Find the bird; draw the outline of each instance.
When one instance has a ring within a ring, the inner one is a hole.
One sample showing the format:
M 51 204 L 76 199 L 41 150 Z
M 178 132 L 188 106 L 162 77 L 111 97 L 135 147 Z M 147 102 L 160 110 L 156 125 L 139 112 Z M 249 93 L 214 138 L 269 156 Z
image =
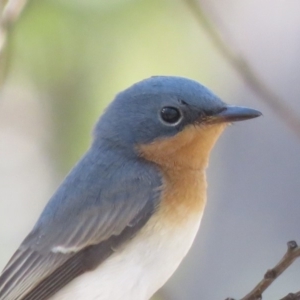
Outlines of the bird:
M 136 83 L 118 94 L 106 109 L 95 126 L 91 146 L 62 182 L 45 207 L 33 228 L 10 259 L 0 276 L 0 300 L 7 300 L 122 300 L 148 300 L 173 274 L 190 248 L 197 233 L 206 203 L 206 171 L 211 150 L 224 129 L 233 122 L 255 118 L 261 115 L 259 111 L 244 107 L 228 105 L 197 81 L 178 76 L 154 76 Z

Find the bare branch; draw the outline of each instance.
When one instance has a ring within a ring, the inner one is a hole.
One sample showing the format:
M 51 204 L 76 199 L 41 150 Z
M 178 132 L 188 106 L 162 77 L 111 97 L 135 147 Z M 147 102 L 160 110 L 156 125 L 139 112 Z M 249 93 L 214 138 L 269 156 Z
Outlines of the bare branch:
M 23 10 L 27 1 L 28 0 L 0 0 L 0 66 L 1 78 L 3 73 L 5 63 L 4 60 L 4 52 L 7 41 L 8 31 L 10 27 L 14 24 Z
M 291 241 L 287 243 L 288 248 L 286 253 L 276 266 L 266 272 L 263 279 L 257 284 L 253 290 L 240 300 L 258 300 L 262 299 L 262 295 L 266 290 L 275 280 L 277 278 L 300 256 L 300 248 L 295 241 Z M 300 300 L 300 293 L 292 294 L 292 293 L 281 299 L 282 300 Z M 225 299 L 228 300 L 235 300 L 230 298 Z
M 296 292 L 298 293 L 291 293 L 284 297 L 285 298 L 279 299 L 282 300 L 300 300 L 300 292 Z
M 10 0 L 5 3 L 1 12 L 0 27 L 1 25 L 0 32 L 0 56 L 3 52 L 3 51 L 6 41 L 7 31 L 9 27 L 10 26 L 16 21 L 23 9 L 27 1 L 25 0 Z
M 206 31 L 216 47 L 231 65 L 241 76 L 248 85 L 256 92 L 263 102 L 269 106 L 277 115 L 296 135 L 300 140 L 300 118 L 290 107 L 286 105 L 284 100 L 279 97 L 274 91 L 264 84 L 262 80 L 251 67 L 247 60 L 231 48 L 223 39 L 218 31 L 207 16 L 203 11 L 201 6 L 199 0 L 184 0 L 190 10 L 194 15 L 196 19 Z

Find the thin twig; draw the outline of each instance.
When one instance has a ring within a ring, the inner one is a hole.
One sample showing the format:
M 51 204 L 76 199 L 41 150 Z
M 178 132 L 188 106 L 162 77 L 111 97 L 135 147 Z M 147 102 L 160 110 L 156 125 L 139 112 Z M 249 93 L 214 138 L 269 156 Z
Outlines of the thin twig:
M 275 280 L 277 278 L 300 256 L 300 248 L 295 241 L 291 241 L 287 243 L 288 248 L 287 251 L 283 257 L 275 267 L 271 269 L 266 272 L 263 279 L 257 284 L 253 290 L 240 300 L 258 300 L 262 299 L 262 295 L 266 290 Z M 291 293 L 285 297 L 280 300 L 300 300 L 300 293 L 292 294 Z M 225 299 L 228 300 L 235 300 L 230 298 Z
M 23 9 L 24 8 L 27 1 L 25 0 L 7 0 L 5 6 L 2 1 L 2 3 L 1 7 L 0 30 L 0 55 L 2 54 L 6 43 L 7 37 L 7 32 L 9 28 L 18 18 Z
M 286 296 L 285 297 L 280 299 L 281 300 L 300 300 L 300 292 L 296 292 L 298 293 L 291 293 Z
M 5 47 L 7 43 L 8 32 L 10 27 L 14 24 L 20 15 L 24 8 L 27 1 L 28 0 L 0 0 L 0 62 L 1 82 L 5 67 L 5 59 L 4 57 Z
M 206 31 L 216 47 L 231 65 L 242 77 L 245 81 L 258 95 L 264 103 L 268 105 L 287 126 L 295 133 L 298 138 L 300 138 L 300 118 L 290 107 L 286 105 L 284 100 L 279 97 L 276 93 L 263 83 L 263 81 L 255 72 L 246 59 L 234 51 L 223 39 L 218 31 L 204 12 L 198 0 L 184 0 L 200 24 Z

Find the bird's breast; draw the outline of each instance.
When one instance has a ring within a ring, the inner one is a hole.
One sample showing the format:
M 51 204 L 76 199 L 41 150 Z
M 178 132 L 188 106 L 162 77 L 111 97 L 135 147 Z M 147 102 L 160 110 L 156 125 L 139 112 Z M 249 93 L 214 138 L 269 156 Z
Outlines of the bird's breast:
M 128 242 L 105 261 L 95 270 L 84 274 L 75 279 L 68 285 L 56 294 L 51 300 L 65 300 L 69 299 L 86 300 L 148 300 L 169 278 L 179 265 L 191 246 L 199 227 L 205 203 L 205 177 L 203 172 L 195 174 L 185 174 L 185 178 L 179 178 L 170 174 L 166 174 L 162 191 L 161 203 L 156 212 L 134 238 Z

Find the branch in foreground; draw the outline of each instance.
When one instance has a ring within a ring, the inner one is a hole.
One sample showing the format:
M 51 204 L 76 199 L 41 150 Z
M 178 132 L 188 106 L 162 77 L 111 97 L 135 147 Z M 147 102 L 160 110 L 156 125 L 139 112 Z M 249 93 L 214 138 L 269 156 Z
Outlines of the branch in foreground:
M 291 293 L 284 297 L 285 298 L 279 299 L 282 300 L 300 300 L 300 292 L 296 292 L 298 293 L 293 294 L 295 293 Z
M 191 11 L 195 16 L 196 19 L 208 34 L 216 47 L 231 65 L 242 77 L 247 84 L 256 92 L 263 102 L 267 104 L 277 115 L 296 135 L 300 140 L 300 118 L 291 108 L 286 105 L 284 100 L 279 97 L 276 93 L 263 83 L 262 79 L 254 71 L 246 59 L 237 53 L 227 44 L 223 40 L 219 32 L 211 22 L 200 6 L 199 0 L 184 0 L 187 4 Z
M 266 290 L 275 280 L 277 278 L 300 256 L 300 248 L 295 241 L 291 241 L 287 243 L 288 248 L 286 253 L 276 266 L 266 272 L 263 279 L 257 284 L 253 290 L 240 300 L 258 300 L 262 299 L 262 295 Z M 291 293 L 280 300 L 300 300 L 300 292 L 293 294 Z M 228 300 L 235 300 L 230 298 L 225 299 Z

